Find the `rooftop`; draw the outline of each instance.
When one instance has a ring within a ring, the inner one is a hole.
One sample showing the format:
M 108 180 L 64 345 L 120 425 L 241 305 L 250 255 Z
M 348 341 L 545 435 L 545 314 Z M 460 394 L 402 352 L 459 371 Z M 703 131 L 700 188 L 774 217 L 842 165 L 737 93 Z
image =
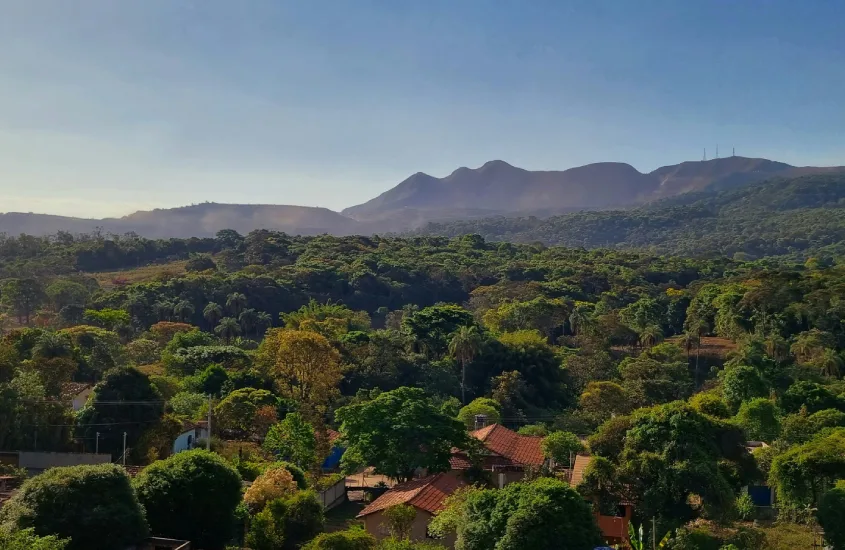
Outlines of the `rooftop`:
M 542 449 L 543 437 L 521 435 L 499 424 L 492 424 L 478 430 L 471 432 L 472 436 L 481 441 L 488 450 L 509 460 L 515 465 L 523 465 L 540 466 L 546 461 Z
M 369 515 L 399 504 L 406 504 L 433 514 L 443 509 L 445 499 L 466 483 L 454 475 L 447 473 L 440 473 L 420 479 L 411 481 L 397 485 L 379 497 L 358 514 L 358 518 Z

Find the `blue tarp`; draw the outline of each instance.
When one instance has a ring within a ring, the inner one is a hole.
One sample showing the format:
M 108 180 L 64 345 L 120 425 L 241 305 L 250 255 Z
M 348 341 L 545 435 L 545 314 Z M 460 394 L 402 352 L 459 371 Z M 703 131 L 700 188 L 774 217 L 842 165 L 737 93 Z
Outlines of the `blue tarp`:
M 340 461 L 345 449 L 337 446 L 332 449 L 331 452 L 322 465 L 322 469 L 327 470 L 333 470 L 339 468 Z

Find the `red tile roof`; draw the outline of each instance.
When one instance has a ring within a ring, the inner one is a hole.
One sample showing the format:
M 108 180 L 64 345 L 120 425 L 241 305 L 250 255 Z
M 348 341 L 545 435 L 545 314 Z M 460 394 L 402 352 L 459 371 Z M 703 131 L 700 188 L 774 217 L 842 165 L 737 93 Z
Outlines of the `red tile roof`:
M 471 435 L 480 440 L 489 451 L 508 459 L 515 465 L 524 465 L 541 466 L 545 461 L 542 449 L 542 437 L 521 435 L 499 424 L 492 424 L 470 433 Z
M 60 395 L 64 399 L 72 400 L 82 393 L 84 391 L 92 387 L 92 385 L 87 383 L 71 382 L 66 382 L 61 385 Z
M 398 504 L 406 504 L 433 514 L 442 510 L 445 499 L 466 483 L 454 475 L 447 473 L 442 473 L 396 485 L 378 498 L 358 514 L 359 518 L 385 509 Z
M 328 442 L 332 444 L 340 438 L 341 436 L 340 432 L 337 431 L 332 429 L 328 429 L 326 430 Z

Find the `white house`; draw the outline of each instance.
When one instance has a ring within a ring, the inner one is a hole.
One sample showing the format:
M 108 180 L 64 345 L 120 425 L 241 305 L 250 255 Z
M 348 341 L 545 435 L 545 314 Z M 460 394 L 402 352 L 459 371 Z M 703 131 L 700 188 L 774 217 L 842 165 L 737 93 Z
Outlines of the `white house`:
M 207 421 L 192 423 L 185 423 L 181 434 L 174 440 L 172 453 L 174 454 L 195 448 L 197 441 L 208 438 L 209 433 Z
M 89 384 L 74 382 L 70 382 L 62 385 L 62 394 L 63 398 L 71 402 L 72 410 L 75 412 L 84 407 L 93 392 L 93 386 Z

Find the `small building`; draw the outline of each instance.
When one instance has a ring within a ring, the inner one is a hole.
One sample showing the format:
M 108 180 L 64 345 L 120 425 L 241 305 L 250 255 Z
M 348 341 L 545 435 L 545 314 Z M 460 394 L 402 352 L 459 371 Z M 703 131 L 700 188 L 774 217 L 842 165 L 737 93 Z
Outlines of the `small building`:
M 433 517 L 443 509 L 445 499 L 466 484 L 456 472 L 447 472 L 433 475 L 396 485 L 375 500 L 356 516 L 363 519 L 366 531 L 379 540 L 390 537 L 383 510 L 401 504 L 413 506 L 417 512 L 411 531 L 411 540 L 419 542 L 432 539 L 428 531 L 428 526 Z M 439 542 L 449 547 L 453 547 L 456 540 L 452 537 Z
M 195 448 L 197 441 L 209 438 L 208 423 L 204 421 L 192 423 L 184 423 L 182 432 L 175 438 L 173 445 L 173 454 L 188 450 Z
M 744 490 L 750 497 L 755 506 L 759 508 L 771 508 L 775 503 L 776 497 L 774 488 L 765 483 L 745 486 Z M 760 441 L 747 441 L 746 448 L 752 455 L 756 450 L 770 447 L 767 443 Z
M 70 402 L 72 409 L 74 412 L 78 411 L 84 407 L 90 397 L 93 393 L 93 386 L 89 384 L 74 382 L 63 383 L 61 389 L 61 396 L 62 400 Z
M 538 469 L 547 463 L 542 450 L 543 437 L 521 435 L 499 424 L 483 425 L 484 420 L 480 418 L 477 422 L 477 429 L 470 433 L 484 445 L 481 468 L 493 473 L 493 482 L 497 487 L 501 488 L 510 483 L 523 480 L 527 470 L 532 468 Z M 449 464 L 453 470 L 467 470 L 472 466 L 467 454 L 459 450 L 454 450 Z
M 609 546 L 626 544 L 628 537 L 628 526 L 632 519 L 633 507 L 631 503 L 623 500 L 618 506 L 614 515 L 605 515 L 600 513 L 595 505 L 593 506 L 595 518 L 606 544 Z M 578 455 L 575 459 L 570 475 L 570 484 L 574 489 L 583 482 L 585 470 L 592 460 L 592 456 Z

